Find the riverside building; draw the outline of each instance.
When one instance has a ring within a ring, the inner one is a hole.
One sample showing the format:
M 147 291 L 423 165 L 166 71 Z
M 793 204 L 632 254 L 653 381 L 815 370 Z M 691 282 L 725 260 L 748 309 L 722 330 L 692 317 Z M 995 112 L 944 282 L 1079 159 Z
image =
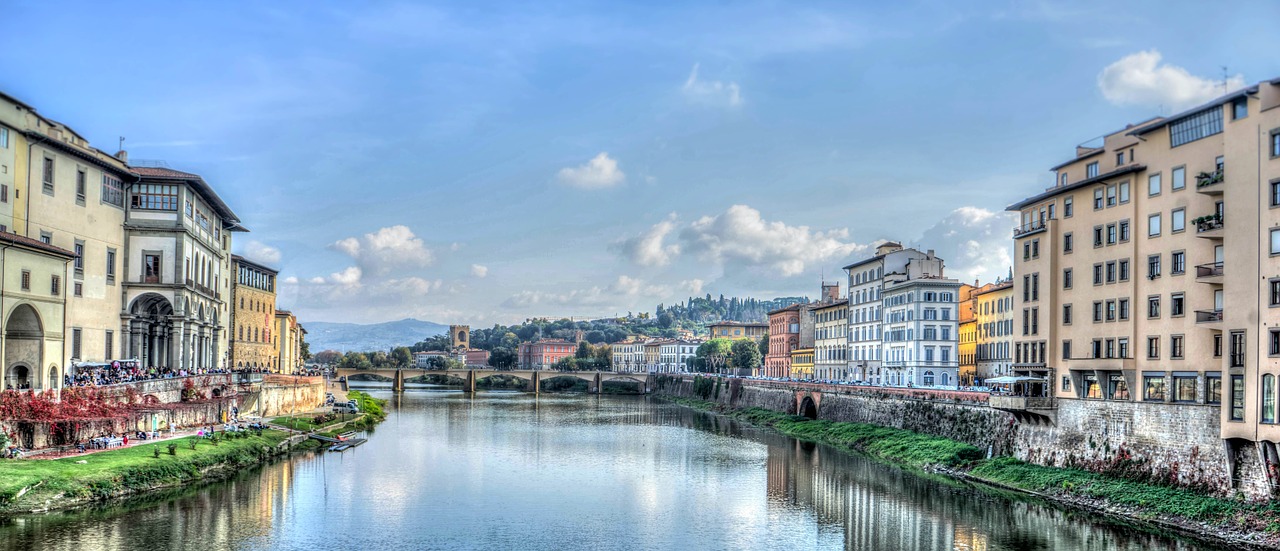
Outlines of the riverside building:
M 1052 168 L 1056 185 L 1008 207 L 1022 219 L 1015 231 L 1014 372 L 1050 380 L 1051 394 L 1060 401 L 1090 400 L 1149 404 L 1164 419 L 1215 418 L 1229 458 L 1263 457 L 1272 467 L 1277 464 L 1277 377 L 1280 373 L 1280 200 L 1280 80 L 1270 80 L 1236 91 L 1184 112 L 1131 125 L 1076 148 L 1076 156 Z
M 231 358 L 235 368 L 267 368 L 274 372 L 280 372 L 282 367 L 279 362 L 280 356 L 273 339 L 276 298 L 276 277 L 278 272 L 274 269 L 233 254 L 232 259 L 235 278 L 231 324 L 235 331 L 231 341 Z
M 848 277 L 848 377 L 853 380 L 876 384 L 889 384 L 882 370 L 884 358 L 883 297 L 886 275 L 894 273 L 906 273 L 909 263 L 917 260 L 917 271 L 915 277 L 942 277 L 943 261 L 934 256 L 932 251 L 923 252 L 910 248 L 903 248 L 899 243 L 887 242 L 878 247 L 872 257 L 844 267 Z

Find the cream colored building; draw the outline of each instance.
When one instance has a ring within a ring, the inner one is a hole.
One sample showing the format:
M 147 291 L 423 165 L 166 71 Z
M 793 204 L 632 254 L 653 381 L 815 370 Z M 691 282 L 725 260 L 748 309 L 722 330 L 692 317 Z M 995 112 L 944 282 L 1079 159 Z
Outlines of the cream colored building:
M 814 344 L 813 348 L 814 364 L 813 378 L 820 380 L 846 380 L 848 376 L 848 299 L 840 299 L 827 304 L 815 305 L 811 311 L 814 322 Z
M 1181 415 L 1178 408 L 1220 407 L 1222 438 L 1233 451 L 1245 442 L 1267 442 L 1269 458 L 1277 456 L 1272 442 L 1280 442 L 1280 426 L 1276 426 L 1277 377 L 1280 373 L 1280 188 L 1280 79 L 1259 83 L 1184 112 L 1120 129 L 1093 143 L 1077 147 L 1075 157 L 1055 167 L 1055 186 L 1009 207 L 1022 217 L 1015 231 L 1014 368 L 1016 373 L 1051 377 L 1054 395 L 1063 400 L 1110 400 L 1166 403 L 1171 417 Z
M 974 293 L 974 309 L 975 371 L 973 384 L 980 384 L 985 380 L 992 377 L 1012 375 L 1012 360 L 1014 320 L 1014 288 L 1012 280 L 1003 280 L 983 287 Z
M 66 302 L 65 277 L 75 254 L 29 238 L 6 232 L 0 232 L 0 265 L 4 266 L 0 279 L 0 312 L 4 316 L 3 337 L 0 341 L 3 359 L 0 369 L 0 388 L 44 390 L 62 388 L 65 368 L 64 317 Z
M 277 349 L 279 372 L 290 373 L 302 369 L 305 363 L 303 356 L 302 347 L 306 332 L 291 312 L 284 310 L 275 310 L 275 330 L 272 336 Z

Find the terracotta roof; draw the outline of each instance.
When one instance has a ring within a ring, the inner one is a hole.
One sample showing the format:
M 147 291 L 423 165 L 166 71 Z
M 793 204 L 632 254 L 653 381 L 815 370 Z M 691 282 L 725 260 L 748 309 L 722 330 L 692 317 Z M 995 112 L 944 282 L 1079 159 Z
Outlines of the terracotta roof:
M 8 232 L 0 232 L 0 242 L 5 242 L 34 249 L 53 254 L 70 258 L 75 258 L 75 253 L 71 251 L 54 246 L 35 239 Z
M 130 166 L 132 171 L 142 176 L 165 178 L 186 179 L 196 179 L 201 176 L 164 167 L 150 167 Z

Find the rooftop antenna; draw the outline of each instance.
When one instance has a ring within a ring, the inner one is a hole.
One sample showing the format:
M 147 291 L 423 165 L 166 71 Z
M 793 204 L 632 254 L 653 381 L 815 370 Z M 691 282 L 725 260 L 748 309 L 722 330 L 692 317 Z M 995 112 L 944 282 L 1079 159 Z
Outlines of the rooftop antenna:
M 1229 92 L 1229 87 L 1228 66 L 1222 66 L 1223 78 L 1223 93 L 1225 94 Z
M 123 144 L 126 138 L 124 136 L 120 136 L 119 139 L 119 144 L 118 151 L 122 151 L 125 149 L 124 148 Z

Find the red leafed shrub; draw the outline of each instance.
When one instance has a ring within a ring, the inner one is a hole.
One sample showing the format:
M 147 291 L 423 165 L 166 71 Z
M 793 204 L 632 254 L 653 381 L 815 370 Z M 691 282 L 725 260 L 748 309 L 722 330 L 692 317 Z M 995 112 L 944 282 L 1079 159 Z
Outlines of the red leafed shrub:
M 8 391 L 0 392 L 0 419 L 32 421 L 45 421 L 52 422 L 123 417 L 130 409 L 128 405 L 110 398 L 95 387 L 70 387 L 61 391 L 60 401 L 55 391 L 36 392 Z

